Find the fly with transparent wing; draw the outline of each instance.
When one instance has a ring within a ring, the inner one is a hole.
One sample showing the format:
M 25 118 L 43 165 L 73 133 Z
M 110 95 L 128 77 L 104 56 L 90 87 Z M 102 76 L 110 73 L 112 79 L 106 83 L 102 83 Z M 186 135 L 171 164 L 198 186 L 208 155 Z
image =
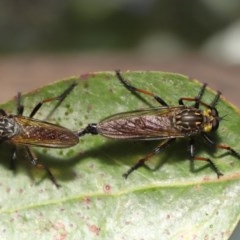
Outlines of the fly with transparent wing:
M 179 106 L 170 106 L 160 97 L 148 91 L 134 87 L 127 81 L 123 77 L 119 71 L 116 71 L 116 75 L 120 82 L 131 92 L 135 94 L 140 93 L 153 97 L 161 106 L 159 107 L 120 113 L 108 117 L 97 123 L 92 123 L 82 130 L 77 132 L 78 136 L 80 137 L 86 134 L 90 134 L 94 135 L 98 134 L 109 138 L 127 140 L 133 139 L 136 140 L 163 140 L 152 151 L 138 161 L 125 173 L 122 175 L 126 178 L 134 171 L 145 164 L 152 156 L 162 151 L 171 144 L 178 138 L 189 138 L 189 144 L 191 164 L 191 171 L 195 171 L 194 164 L 194 160 L 203 161 L 207 162 L 212 169 L 217 175 L 219 177 L 223 175 L 210 158 L 201 157 L 196 155 L 195 150 L 195 137 L 200 136 L 206 140 L 208 144 L 209 144 L 216 148 L 224 149 L 234 156 L 240 159 L 240 155 L 232 148 L 225 144 L 217 144 L 209 137 L 208 133 L 213 132 L 217 130 L 221 119 L 216 108 L 216 105 L 220 97 L 221 93 L 217 92 L 216 96 L 209 105 L 201 100 L 206 88 L 206 84 L 204 84 L 195 98 L 184 97 L 179 99 Z M 185 106 L 184 101 L 193 102 L 193 106 Z M 200 109 L 200 105 L 204 107 L 204 110 Z
M 35 115 L 42 106 L 43 104 L 54 101 L 58 101 L 52 112 L 59 106 L 75 87 L 77 83 L 72 83 L 63 93 L 58 96 L 46 99 L 38 103 L 33 109 L 28 117 L 23 116 L 24 107 L 21 103 L 21 96 L 22 95 L 18 94 L 17 101 L 17 115 L 7 114 L 4 109 L 0 109 L 0 142 L 7 142 L 14 145 L 14 149 L 11 160 L 11 168 L 14 169 L 15 167 L 16 154 L 16 150 L 18 146 L 22 146 L 26 153 L 32 165 L 41 168 L 45 169 L 49 177 L 54 184 L 58 187 L 60 186 L 57 182 L 54 176 L 50 170 L 45 164 L 41 163 L 39 159 L 35 155 L 31 149 L 30 146 L 46 147 L 51 148 L 67 148 L 76 145 L 78 142 L 78 136 L 72 131 L 66 128 L 46 121 L 42 121 L 34 118 Z

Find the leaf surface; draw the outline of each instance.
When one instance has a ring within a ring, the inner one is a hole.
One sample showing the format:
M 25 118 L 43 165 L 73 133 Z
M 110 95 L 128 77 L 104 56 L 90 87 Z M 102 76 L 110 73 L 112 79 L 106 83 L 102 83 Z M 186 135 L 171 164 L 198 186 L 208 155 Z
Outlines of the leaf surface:
M 202 170 L 194 173 L 189 170 L 188 149 L 188 139 L 179 139 L 164 151 L 153 157 L 149 164 L 152 170 L 141 168 L 131 174 L 127 180 L 123 179 L 122 175 L 138 160 L 153 149 L 160 141 L 123 141 L 107 139 L 101 136 L 86 135 L 80 138 L 79 144 L 71 148 L 66 149 L 34 148 L 36 154 L 51 170 L 62 187 L 58 190 L 46 176 L 43 170 L 33 169 L 27 160 L 24 152 L 19 151 L 17 162 L 17 168 L 15 172 L 9 170 L 12 147 L 5 144 L 1 145 L 0 186 L 1 191 L 0 206 L 0 230 L 2 239 L 70 239 L 145 239 L 228 239 L 239 220 L 240 206 L 239 196 L 240 192 L 240 160 L 230 155 L 224 154 L 224 150 L 216 150 L 207 145 L 201 137 L 196 138 L 196 146 L 197 156 L 210 157 L 224 175 L 219 180 L 213 171 L 203 162 L 195 162 L 196 168 Z M 97 123 L 102 119 L 113 114 L 159 105 L 155 100 L 148 96 L 141 95 L 143 100 L 132 94 L 122 86 L 113 72 L 103 72 L 84 75 L 79 78 L 72 78 L 49 85 L 23 96 L 22 100 L 25 107 L 24 115 L 28 115 L 36 104 L 43 99 L 59 95 L 75 80 L 78 84 L 72 92 L 58 108 L 48 121 L 75 130 L 82 129 L 90 123 Z M 185 76 L 171 73 L 157 72 L 124 72 L 123 76 L 135 86 L 152 92 L 160 96 L 171 106 L 177 106 L 179 97 L 195 97 L 201 87 L 200 83 Z M 219 143 L 225 143 L 240 152 L 239 130 L 240 126 L 240 116 L 238 110 L 221 98 L 217 106 L 220 116 L 224 116 L 217 133 L 212 136 Z M 41 108 L 36 116 L 37 119 L 44 119 L 53 108 L 54 103 L 47 103 Z M 16 108 L 14 100 L 0 106 L 9 113 L 14 113 Z M 208 90 L 203 98 L 203 102 L 210 103 L 216 93 Z

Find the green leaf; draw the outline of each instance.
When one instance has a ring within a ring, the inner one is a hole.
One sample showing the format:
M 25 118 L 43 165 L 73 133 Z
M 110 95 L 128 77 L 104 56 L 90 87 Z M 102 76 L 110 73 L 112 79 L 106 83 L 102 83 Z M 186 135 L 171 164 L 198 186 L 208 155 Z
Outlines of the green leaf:
M 11 155 L 11 147 L 5 144 L 1 145 L 0 186 L 1 193 L 0 204 L 0 225 L 1 239 L 97 239 L 178 239 L 228 239 L 239 220 L 240 204 L 239 198 L 240 192 L 239 180 L 240 176 L 240 161 L 234 157 L 225 153 L 223 149 L 215 150 L 208 146 L 201 138 L 197 138 L 196 146 L 197 156 L 210 157 L 224 175 L 219 180 L 213 171 L 203 162 L 196 162 L 195 166 L 202 170 L 194 173 L 189 170 L 188 150 L 188 139 L 179 139 L 164 151 L 152 158 L 148 165 L 152 168 L 159 166 L 155 171 L 144 168 L 139 169 L 131 174 L 127 180 L 123 179 L 122 175 L 138 160 L 153 149 L 160 141 L 123 141 L 107 139 L 101 136 L 86 135 L 80 138 L 79 144 L 71 148 L 65 149 L 33 148 L 37 155 L 51 170 L 62 187 L 58 190 L 47 177 L 44 171 L 33 169 L 21 151 L 18 156 L 16 172 L 9 171 Z M 28 115 L 33 107 L 41 100 L 58 95 L 75 80 L 78 85 L 48 120 L 73 130 L 83 129 L 88 123 L 96 123 L 106 117 L 116 113 L 153 106 L 160 106 L 150 97 L 141 95 L 148 103 L 144 102 L 124 88 L 117 79 L 113 72 L 87 74 L 78 78 L 73 78 L 55 83 L 23 96 L 23 103 L 25 107 L 24 115 Z M 201 84 L 184 76 L 172 73 L 154 72 L 124 72 L 124 77 L 138 87 L 153 92 L 161 97 L 170 105 L 177 106 L 179 97 L 195 97 L 199 91 Z M 218 131 L 212 136 L 220 143 L 227 144 L 240 152 L 239 132 L 240 118 L 238 110 L 221 98 L 218 104 L 218 110 L 221 116 L 226 116 L 220 123 Z M 44 119 L 53 107 L 55 103 L 47 103 L 39 111 L 35 118 Z M 9 113 L 15 113 L 15 101 L 11 101 L 1 106 Z M 208 90 L 204 96 L 203 101 L 209 104 L 216 93 Z

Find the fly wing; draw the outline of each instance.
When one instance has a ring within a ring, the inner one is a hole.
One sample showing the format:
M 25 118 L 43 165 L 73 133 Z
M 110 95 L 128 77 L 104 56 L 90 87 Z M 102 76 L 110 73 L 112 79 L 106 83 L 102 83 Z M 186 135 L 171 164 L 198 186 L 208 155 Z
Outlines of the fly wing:
M 177 107 L 163 107 L 148 109 L 134 111 L 116 114 L 105 119 L 100 122 L 97 126 L 98 132 L 102 135 L 110 138 L 129 139 L 150 140 L 171 138 L 184 137 L 184 134 L 176 128 L 174 123 L 174 119 L 176 112 L 181 111 L 182 105 Z
M 18 125 L 18 133 L 9 140 L 15 144 L 32 145 L 46 147 L 57 148 L 61 148 L 70 147 L 78 143 L 78 138 L 73 132 L 66 128 L 53 124 L 43 121 L 21 116 L 14 116 L 15 120 Z

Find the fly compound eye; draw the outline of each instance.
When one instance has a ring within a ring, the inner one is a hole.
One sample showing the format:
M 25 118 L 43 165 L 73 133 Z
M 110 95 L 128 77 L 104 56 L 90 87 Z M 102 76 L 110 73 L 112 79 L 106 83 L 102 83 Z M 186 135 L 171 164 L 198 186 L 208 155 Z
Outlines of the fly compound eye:
M 211 110 L 211 115 L 216 118 L 218 118 L 218 111 L 214 108 L 212 109 Z
M 212 122 L 212 130 L 214 131 L 218 129 L 219 125 L 219 119 L 218 118 L 214 118 Z
M 213 131 L 217 130 L 219 126 L 219 121 L 218 112 L 214 107 L 211 111 L 212 119 L 213 117 L 212 124 L 212 129 Z

